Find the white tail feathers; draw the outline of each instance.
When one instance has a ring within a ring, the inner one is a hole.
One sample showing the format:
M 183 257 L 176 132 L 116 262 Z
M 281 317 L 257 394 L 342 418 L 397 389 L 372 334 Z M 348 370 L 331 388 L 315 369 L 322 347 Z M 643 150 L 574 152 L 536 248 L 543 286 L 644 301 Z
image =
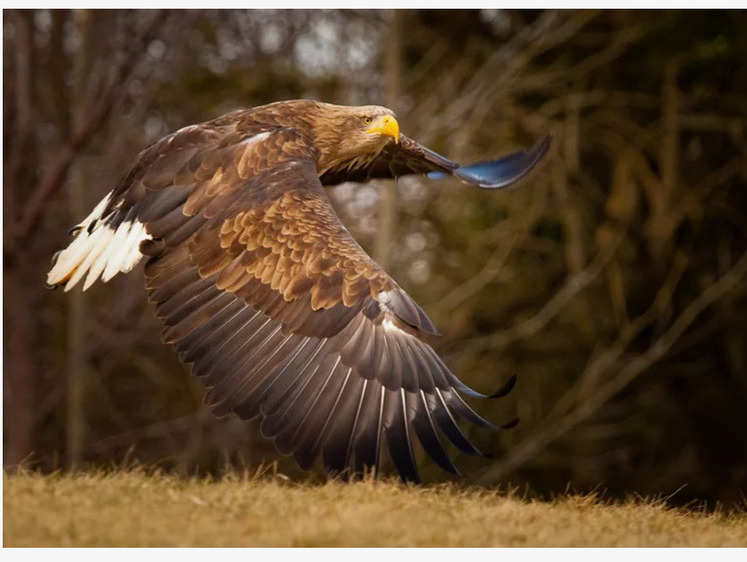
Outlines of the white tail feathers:
M 59 253 L 55 262 L 47 277 L 47 285 L 54 286 L 64 284 L 66 293 L 71 289 L 87 274 L 83 287 L 84 292 L 99 278 L 106 282 L 119 272 L 128 272 L 138 263 L 142 256 L 139 251 L 139 242 L 151 238 L 147 233 L 143 224 L 136 220 L 122 221 L 116 230 L 105 219 L 110 219 L 120 210 L 115 210 L 102 220 L 102 215 L 111 198 L 111 192 L 97 205 L 89 216 L 77 226 L 75 237 L 68 247 Z

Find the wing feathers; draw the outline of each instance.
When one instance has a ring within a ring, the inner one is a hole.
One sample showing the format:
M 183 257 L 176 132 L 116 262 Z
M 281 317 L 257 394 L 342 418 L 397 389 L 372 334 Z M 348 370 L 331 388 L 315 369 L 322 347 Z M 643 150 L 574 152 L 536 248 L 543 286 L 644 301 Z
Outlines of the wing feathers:
M 240 395 L 237 398 L 238 405 L 233 408 L 234 412 L 244 419 L 250 419 L 258 415 L 261 408 L 276 382 L 285 371 L 279 368 L 278 365 L 285 361 L 286 357 L 309 343 L 312 338 L 304 337 L 299 340 L 293 338 L 289 338 L 283 342 L 282 349 L 282 353 L 277 354 L 278 360 L 267 366 L 266 371 L 264 361 L 252 372 L 263 373 L 263 377 L 254 389 L 244 397 Z
M 228 343 L 215 353 L 210 353 L 203 358 L 203 363 L 210 371 L 211 381 L 216 381 L 206 396 L 210 403 L 216 403 L 215 399 L 220 398 L 222 402 L 221 411 L 230 410 L 233 403 L 231 396 L 243 374 L 233 367 L 240 360 L 244 353 L 250 352 L 253 344 L 261 341 L 271 333 L 275 327 L 270 318 L 266 317 L 258 311 L 239 328 L 235 335 L 231 334 Z
M 193 299 L 179 313 L 174 315 L 173 319 L 176 323 L 172 326 L 166 328 L 162 334 L 162 338 L 165 343 L 172 343 L 182 339 L 193 332 L 206 322 L 224 307 L 235 299 L 232 295 L 226 293 L 214 295 L 206 291 L 199 296 Z M 185 315 L 182 319 L 181 315 Z
M 333 376 L 337 376 L 337 382 L 341 379 L 342 372 L 337 372 L 339 364 L 339 357 L 327 356 L 318 367 L 306 390 L 294 406 L 284 417 L 280 422 L 283 427 L 279 428 L 275 438 L 275 442 L 280 452 L 288 454 L 295 451 L 300 441 L 301 434 L 318 424 L 320 419 L 326 418 L 326 413 L 314 409 L 320 397 L 330 385 Z
M 248 419 L 262 413 L 262 434 L 273 440 L 281 453 L 294 454 L 302 466 L 310 466 L 321 453 L 325 468 L 330 472 L 378 470 L 384 438 L 394 466 L 406 481 L 419 482 L 412 441 L 416 437 L 427 454 L 443 469 L 457 474 L 440 441 L 436 425 L 452 443 L 465 453 L 481 454 L 459 428 L 455 414 L 480 427 L 494 427 L 476 413 L 454 392 L 453 376 L 430 347 L 413 334 L 398 327 L 388 309 L 359 309 L 344 329 L 323 337 L 304 337 L 289 330 L 283 320 L 297 320 L 292 311 L 299 306 L 307 311 L 300 324 L 325 332 L 324 315 L 335 314 L 334 309 L 313 311 L 308 302 L 286 302 L 279 293 L 270 291 L 258 281 L 241 295 L 221 290 L 216 285 L 217 273 L 203 278 L 189 256 L 175 249 L 173 254 L 153 260 L 147 267 L 151 298 L 166 326 L 164 339 L 173 342 L 183 361 L 194 362 L 195 373 L 209 389 L 205 398 L 219 416 L 233 411 Z M 245 303 L 256 297 L 267 306 L 264 312 Z M 179 265 L 190 268 L 167 279 L 162 270 L 177 273 Z
M 382 292 L 377 295 L 377 300 L 385 305 L 386 309 L 395 314 L 401 320 L 410 326 L 423 332 L 432 335 L 441 335 L 419 306 L 403 291 L 399 288 Z
M 423 391 L 416 394 L 411 393 L 407 393 L 407 397 L 410 402 L 417 401 L 417 403 L 411 404 L 411 410 L 414 411 L 413 422 L 413 426 L 419 441 L 428 455 L 444 470 L 456 475 L 460 474 L 444 450 L 435 428 L 428 402 Z
M 457 393 L 450 391 L 441 392 L 447 405 L 451 407 L 455 412 L 476 426 L 492 430 L 496 430 L 500 428 L 481 417 L 469 407 Z
M 418 361 L 418 355 L 414 348 L 418 345 L 417 341 L 411 338 L 403 337 L 394 337 L 388 342 L 397 350 L 392 352 L 401 369 L 400 379 L 403 388 L 409 392 L 418 392 L 422 390 L 431 394 L 435 388 L 434 381 L 429 369 L 423 369 Z
M 184 203 L 186 202 L 190 192 L 189 186 L 169 186 L 169 187 L 148 193 L 142 205 L 142 209 L 139 214 L 140 220 L 144 223 L 150 223 L 168 215 L 176 209 L 180 210 Z
M 261 428 L 264 436 L 271 438 L 275 436 L 282 426 L 286 425 L 285 416 L 296 409 L 296 403 L 311 392 L 306 389 L 313 381 L 316 374 L 325 367 L 325 363 L 331 361 L 330 356 L 323 356 L 317 360 L 327 341 L 321 340 L 312 348 L 312 351 L 290 365 L 289 371 L 291 375 L 286 378 L 286 383 L 278 386 L 278 391 L 270 393 L 267 401 L 262 406 L 261 410 L 265 416 Z
M 213 284 L 213 280 L 209 278 L 201 278 L 196 275 L 197 279 L 185 287 L 171 298 L 158 304 L 157 309 L 157 316 L 169 319 L 169 325 L 172 326 L 177 323 L 197 307 L 201 306 L 204 302 L 205 296 L 211 297 L 215 297 L 218 293 L 212 289 Z M 203 296 L 202 300 L 198 297 Z
M 387 389 L 385 392 L 386 396 L 386 413 L 383 420 L 390 455 L 395 466 L 404 480 L 419 483 L 420 480 L 412 449 L 412 442 L 410 434 L 410 421 L 407 414 L 405 393 L 404 389 L 394 390 Z
M 295 457 L 300 466 L 304 469 L 309 469 L 318 456 L 324 438 L 332 420 L 341 415 L 338 407 L 350 380 L 353 368 L 341 366 L 338 362 L 338 367 L 345 371 L 344 376 L 331 377 L 329 389 L 325 392 L 320 392 L 318 400 L 315 406 L 315 414 L 318 420 L 324 420 L 320 427 L 319 421 L 307 424 L 301 436 L 299 445 L 295 452 Z
M 306 346 L 288 362 L 281 366 L 281 373 L 285 375 L 279 379 L 277 384 L 273 387 L 261 409 L 262 413 L 267 416 L 288 405 L 301 391 L 303 385 L 307 384 L 318 367 L 318 362 L 314 361 L 319 356 L 328 341 L 324 340 L 310 339 L 311 344 Z M 319 360 L 324 358 L 323 353 Z
M 426 395 L 430 410 L 433 414 L 439 425 L 449 440 L 463 452 L 468 454 L 479 455 L 483 455 L 466 437 L 462 432 L 448 408 L 438 388 L 433 395 Z
M 485 189 L 494 189 L 506 187 L 514 184 L 533 170 L 550 149 L 552 134 L 538 141 L 528 152 L 518 151 L 501 158 L 464 167 L 425 147 L 404 135 L 400 135 L 400 143 L 387 145 L 377 158 L 363 166 L 350 168 L 344 166 L 326 171 L 319 180 L 325 185 L 333 185 L 349 181 L 363 182 L 375 178 L 394 178 L 414 174 L 424 174 L 433 179 L 441 179 L 453 175 L 468 184 Z
M 238 316 L 245 310 L 243 303 L 235 299 L 199 328 L 181 340 L 175 343 L 175 348 L 180 355 L 180 359 L 187 363 L 192 363 L 197 361 L 213 347 L 218 347 L 222 339 L 225 339 L 227 332 L 232 329 Z
M 382 421 L 384 410 L 386 390 L 383 386 L 373 383 L 366 386 L 365 396 L 362 401 L 353 446 L 354 459 L 353 470 L 356 473 L 364 472 L 367 468 L 371 468 L 375 475 L 378 471 L 380 458 L 380 450 L 382 430 Z
M 353 445 L 353 439 L 357 429 L 366 389 L 370 381 L 352 375 L 348 380 L 335 407 L 334 417 L 331 422 L 322 447 L 322 454 L 324 469 L 329 473 L 343 473 L 349 466 Z

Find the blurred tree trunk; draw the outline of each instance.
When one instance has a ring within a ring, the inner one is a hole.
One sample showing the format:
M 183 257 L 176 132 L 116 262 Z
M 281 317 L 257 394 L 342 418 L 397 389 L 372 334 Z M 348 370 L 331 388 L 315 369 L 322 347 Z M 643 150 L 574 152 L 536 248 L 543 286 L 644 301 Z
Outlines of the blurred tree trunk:
M 677 78 L 680 66 L 680 60 L 676 57 L 671 57 L 664 63 L 662 82 L 661 110 L 662 116 L 662 138 L 660 156 L 660 170 L 661 186 L 656 196 L 650 224 L 653 254 L 658 257 L 664 255 L 670 246 L 671 237 L 679 222 L 678 216 L 679 203 L 675 201 L 674 196 L 678 189 L 679 147 L 679 129 L 680 97 L 677 85 Z
M 86 376 L 88 363 L 86 338 L 87 326 L 87 316 L 86 295 L 78 287 L 70 296 L 70 307 L 68 313 L 68 371 L 66 431 L 67 465 L 69 469 L 75 469 L 81 462 L 86 430 L 85 399 Z M 96 50 L 96 39 L 92 29 L 95 25 L 96 11 L 82 9 L 75 12 L 75 20 L 77 31 L 81 39 L 81 45 L 76 54 L 73 65 L 74 86 L 73 99 L 73 122 L 80 123 L 87 109 L 86 86 L 92 65 L 92 55 Z M 73 165 L 71 170 L 70 201 L 70 213 L 73 221 L 80 221 L 86 214 L 88 183 L 86 168 L 79 159 Z
M 395 226 L 397 194 L 397 182 L 391 181 L 381 182 L 380 194 L 378 227 L 374 250 L 374 258 L 385 269 L 390 265 L 391 257 L 391 247 L 395 236 L 396 224 Z M 389 11 L 389 21 L 387 35 L 387 43 L 385 49 L 385 80 L 386 86 L 385 97 L 387 106 L 396 112 L 400 97 L 401 57 L 401 26 L 402 16 L 401 11 L 394 9 Z
M 34 421 L 32 407 L 35 397 L 36 371 L 33 357 L 35 326 L 35 320 L 30 293 L 28 263 L 22 252 L 8 247 L 8 238 L 4 229 L 4 328 L 8 337 L 4 344 L 4 350 L 7 355 L 4 362 L 4 466 L 14 466 L 28 458 L 32 451 Z M 34 61 L 33 42 L 33 17 L 30 12 L 18 11 L 11 14 L 17 35 L 14 63 L 15 67 L 9 94 L 6 99 L 13 109 L 8 112 L 13 121 L 5 124 L 12 130 L 13 145 L 6 147 L 7 155 L 3 190 L 5 228 L 16 218 L 23 201 L 24 188 L 31 184 L 36 167 L 32 165 L 35 154 L 31 147 L 34 110 L 32 90 Z
M 574 193 L 574 188 L 577 184 L 580 173 L 581 149 L 581 105 L 583 88 L 579 88 L 565 97 L 565 116 L 561 148 L 563 165 L 556 166 L 553 172 L 553 178 L 562 211 L 562 218 L 565 240 L 564 246 L 566 263 L 569 278 L 575 278 L 582 274 L 587 265 L 589 250 L 587 246 L 588 237 L 584 222 L 584 200 Z M 570 310 L 574 317 L 574 325 L 588 342 L 593 343 L 597 334 L 589 301 L 579 300 L 572 303 Z
M 14 466 L 29 458 L 32 451 L 33 416 L 32 409 L 36 376 L 32 351 L 33 347 L 34 321 L 30 309 L 27 285 L 21 265 L 17 264 L 4 277 L 4 292 L 5 314 L 8 320 L 5 324 L 8 334 L 8 353 L 4 371 L 4 466 Z

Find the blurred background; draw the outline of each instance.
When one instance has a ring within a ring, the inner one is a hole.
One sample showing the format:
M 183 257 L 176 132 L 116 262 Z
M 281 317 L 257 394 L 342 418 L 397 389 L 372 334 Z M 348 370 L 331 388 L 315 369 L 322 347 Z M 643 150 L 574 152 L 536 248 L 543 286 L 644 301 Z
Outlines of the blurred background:
M 468 385 L 488 393 L 516 373 L 518 386 L 506 399 L 469 403 L 494 422 L 521 417 L 518 428 L 494 434 L 471 432 L 476 442 L 497 455 L 491 460 L 457 456 L 469 484 L 513 486 L 538 497 L 595 490 L 609 497 L 656 494 L 674 504 L 745 505 L 747 482 L 747 11 L 142 11 L 3 11 L 3 466 L 23 464 L 45 470 L 143 463 L 186 474 L 215 473 L 275 461 L 274 448 L 259 437 L 258 423 L 214 418 L 202 403 L 203 390 L 159 339 L 160 327 L 145 299 L 141 269 L 83 293 L 42 288 L 52 255 L 70 241 L 66 233 L 111 189 L 143 147 L 176 129 L 236 109 L 291 98 L 312 98 L 340 104 L 382 104 L 395 109 L 404 133 L 463 164 L 501 155 L 554 132 L 556 142 L 542 165 L 515 190 L 488 193 L 452 181 L 430 182 L 420 178 L 331 188 L 331 200 L 351 232 L 425 309 L 444 334 L 434 347 Z M 300 474 L 291 459 L 280 458 L 279 469 L 292 476 Z M 441 481 L 445 477 L 424 459 L 425 479 Z

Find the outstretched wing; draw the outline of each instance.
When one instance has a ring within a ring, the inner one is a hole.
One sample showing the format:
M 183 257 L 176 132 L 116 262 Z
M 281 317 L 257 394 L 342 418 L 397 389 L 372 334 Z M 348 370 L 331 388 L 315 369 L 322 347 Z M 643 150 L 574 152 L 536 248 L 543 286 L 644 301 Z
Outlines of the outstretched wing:
M 167 157 L 138 180 L 144 190 L 137 213 L 152 239 L 140 247 L 149 258 L 145 268 L 148 296 L 166 326 L 163 335 L 208 389 L 207 401 L 219 415 L 234 412 L 246 420 L 262 414 L 261 432 L 284 454 L 293 454 L 302 467 L 308 467 L 321 456 L 326 471 L 341 472 L 378 466 L 384 440 L 394 463 L 404 480 L 419 480 L 412 446 L 416 439 L 443 470 L 458 472 L 444 450 L 444 436 L 465 453 L 481 454 L 457 426 L 460 416 L 481 427 L 494 427 L 466 405 L 457 391 L 480 397 L 457 379 L 423 339 L 437 330 L 416 303 L 361 249 L 337 218 L 318 178 L 310 145 L 292 128 L 283 128 L 249 137 L 234 144 L 196 152 L 187 160 L 175 157 L 170 166 Z
M 539 162 L 550 148 L 552 136 L 548 135 L 539 141 L 528 151 L 517 151 L 497 159 L 466 166 L 462 166 L 425 147 L 404 135 L 400 135 L 400 142 L 389 144 L 372 163 L 363 168 L 355 170 L 332 170 L 322 175 L 321 182 L 326 185 L 332 185 L 346 181 L 367 181 L 374 178 L 394 178 L 410 174 L 427 174 L 430 179 L 441 179 L 452 175 L 469 184 L 486 189 L 497 189 L 512 185 L 528 174 Z
M 553 135 L 548 135 L 536 143 L 532 148 L 527 151 L 520 150 L 506 155 L 497 159 L 481 162 L 458 168 L 451 173 L 466 183 L 485 189 L 497 189 L 511 186 L 529 173 L 540 161 L 549 150 Z M 428 172 L 429 179 L 442 179 L 448 176 L 445 172 Z

